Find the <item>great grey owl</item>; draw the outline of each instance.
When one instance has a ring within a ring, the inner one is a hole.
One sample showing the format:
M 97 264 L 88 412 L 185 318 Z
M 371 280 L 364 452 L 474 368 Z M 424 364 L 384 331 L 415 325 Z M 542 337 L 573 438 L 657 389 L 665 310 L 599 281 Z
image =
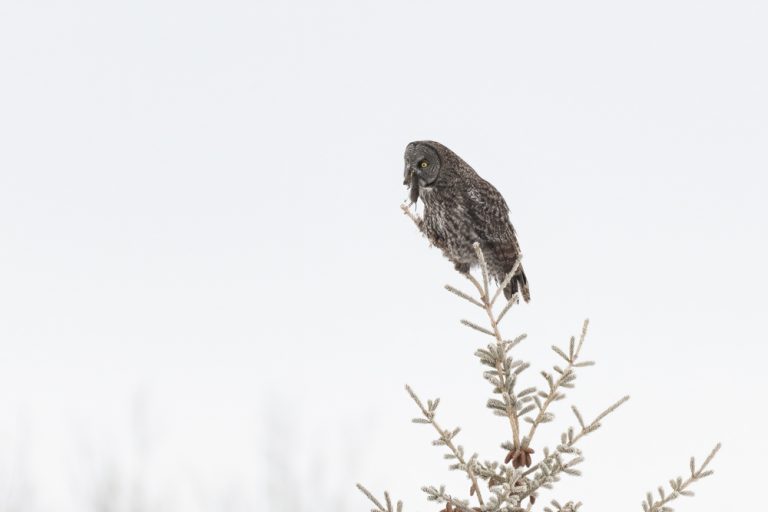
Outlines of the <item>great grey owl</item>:
M 410 188 L 410 199 L 414 204 L 420 198 L 424 205 L 424 216 L 418 223 L 420 230 L 455 266 L 459 272 L 466 273 L 478 262 L 472 243 L 479 242 L 492 277 L 500 283 L 512 269 L 521 254 L 514 229 L 508 218 L 508 206 L 499 192 L 450 149 L 435 141 L 416 141 L 407 145 L 405 152 L 404 184 Z M 521 265 L 504 291 L 508 300 L 519 290 L 526 302 L 530 300 L 528 281 Z

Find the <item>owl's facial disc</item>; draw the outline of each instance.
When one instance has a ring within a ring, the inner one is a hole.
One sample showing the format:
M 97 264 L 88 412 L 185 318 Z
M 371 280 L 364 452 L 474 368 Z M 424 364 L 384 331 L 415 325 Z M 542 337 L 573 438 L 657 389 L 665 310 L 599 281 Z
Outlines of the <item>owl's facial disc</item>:
M 404 182 L 410 189 L 411 200 L 415 203 L 418 198 L 420 189 L 431 187 L 437 179 L 440 168 L 440 160 L 438 155 L 434 148 L 425 143 L 415 142 L 408 145 L 405 152 L 405 161 Z

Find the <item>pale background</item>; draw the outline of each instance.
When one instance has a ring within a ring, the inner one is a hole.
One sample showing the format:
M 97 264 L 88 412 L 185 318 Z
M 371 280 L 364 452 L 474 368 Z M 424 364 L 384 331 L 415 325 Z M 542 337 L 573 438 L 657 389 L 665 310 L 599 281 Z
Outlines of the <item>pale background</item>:
M 573 397 L 587 416 L 628 392 L 633 399 L 585 443 L 585 477 L 567 480 L 544 499 L 581 499 L 589 510 L 639 510 L 644 492 L 685 471 L 689 454 L 704 456 L 717 440 L 724 442 L 715 477 L 696 486 L 697 498 L 677 501 L 676 509 L 703 512 L 761 508 L 766 446 L 765 382 L 768 233 L 768 66 L 768 4 L 759 1 L 313 2 L 2 0 L 0 15 L 0 511 L 359 511 L 371 508 L 352 486 L 357 481 L 406 499 L 406 511 L 435 510 L 418 491 L 421 485 L 447 483 L 463 493 L 465 479 L 448 473 L 427 427 L 408 423 L 416 411 L 402 389 L 407 381 L 425 397 L 442 396 L 442 422 L 463 427 L 462 443 L 485 458 L 498 457 L 506 425 L 483 407 L 488 390 L 472 352 L 484 339 L 457 323 L 475 312 L 442 289 L 444 282 L 465 285 L 446 260 L 423 240 L 402 213 L 402 150 L 411 139 L 437 139 L 455 150 L 505 194 L 523 248 L 534 301 L 507 317 L 505 333 L 529 332 L 530 338 L 517 352 L 540 369 L 556 361 L 548 346 L 566 341 L 588 315 L 594 325 L 584 352 L 599 364 L 584 371 Z M 560 428 L 548 427 L 538 441 L 555 442 Z M 558 427 L 574 422 L 563 403 Z

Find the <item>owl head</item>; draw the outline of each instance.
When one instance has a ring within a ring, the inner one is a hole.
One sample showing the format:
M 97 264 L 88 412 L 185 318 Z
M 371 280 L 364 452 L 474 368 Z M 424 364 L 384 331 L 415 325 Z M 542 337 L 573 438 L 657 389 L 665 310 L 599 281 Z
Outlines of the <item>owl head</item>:
M 432 186 L 438 178 L 442 163 L 441 154 L 448 150 L 441 144 L 431 141 L 416 141 L 408 144 L 405 150 L 404 158 L 405 162 L 404 177 L 404 185 L 408 186 L 410 190 L 410 200 L 415 203 L 419 198 L 419 189 Z

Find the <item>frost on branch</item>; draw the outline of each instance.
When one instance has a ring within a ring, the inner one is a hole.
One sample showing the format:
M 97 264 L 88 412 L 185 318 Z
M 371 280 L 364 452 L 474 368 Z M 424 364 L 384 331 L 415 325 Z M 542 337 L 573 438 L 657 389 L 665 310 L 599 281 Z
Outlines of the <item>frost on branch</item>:
M 551 490 L 564 475 L 581 476 L 579 465 L 585 460 L 578 441 L 599 429 L 606 418 L 628 400 L 629 396 L 622 396 L 588 421 L 574 404 L 569 405 L 574 420 L 561 419 L 555 403 L 566 400 L 568 391 L 574 387 L 582 370 L 593 365 L 593 361 L 581 358 L 589 323 L 585 321 L 579 335 L 571 337 L 564 346 L 552 346 L 555 362 L 549 369 L 541 370 L 536 381 L 528 377 L 531 364 L 513 354 L 513 349 L 527 337 L 523 334 L 513 338 L 503 337 L 499 324 L 519 301 L 517 294 L 501 305 L 502 292 L 516 272 L 519 261 L 502 282 L 492 290 L 485 259 L 479 245 L 474 245 L 480 265 L 481 281 L 470 274 L 464 274 L 475 290 L 472 294 L 449 285 L 445 289 L 482 311 L 488 320 L 482 324 L 462 319 L 461 324 L 480 334 L 485 343 L 473 353 L 483 368 L 483 378 L 490 384 L 490 395 L 486 400 L 487 408 L 509 425 L 508 437 L 500 443 L 501 452 L 494 458 L 482 460 L 476 452 L 468 452 L 458 441 L 461 428 L 446 428 L 436 419 L 440 398 L 423 401 L 409 385 L 405 388 L 420 413 L 412 421 L 432 428 L 437 435 L 432 444 L 442 449 L 449 470 L 462 472 L 468 480 L 468 487 L 460 492 L 448 492 L 443 485 L 429 485 L 422 487 L 428 501 L 438 503 L 442 512 L 528 512 L 539 508 L 544 512 L 576 512 L 582 510 L 582 502 L 569 501 L 563 504 L 553 499 L 548 505 L 540 505 L 535 501 L 542 489 Z M 692 496 L 689 486 L 694 482 L 711 474 L 707 467 L 719 448 L 719 443 L 699 468 L 691 458 L 689 477 L 684 480 L 680 477 L 670 480 L 668 492 L 659 486 L 657 500 L 649 492 L 643 504 L 643 512 L 670 512 L 668 503 L 680 496 Z M 550 447 L 539 440 L 537 433 L 541 424 L 557 422 L 563 425 L 558 444 Z M 381 503 L 366 489 L 358 483 L 359 488 L 375 506 L 372 512 L 401 512 L 402 503 L 398 501 L 395 511 L 388 493 L 384 492 L 385 504 Z

